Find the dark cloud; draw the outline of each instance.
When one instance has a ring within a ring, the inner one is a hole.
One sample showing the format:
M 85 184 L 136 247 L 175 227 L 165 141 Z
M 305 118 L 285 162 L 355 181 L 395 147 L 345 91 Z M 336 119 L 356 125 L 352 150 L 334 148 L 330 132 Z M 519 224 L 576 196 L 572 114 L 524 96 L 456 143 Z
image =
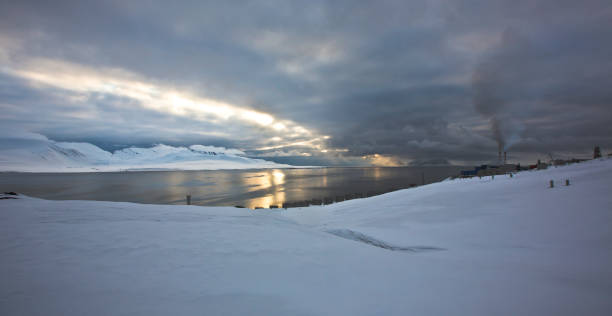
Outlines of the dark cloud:
M 63 140 L 93 141 L 108 148 L 162 142 L 178 145 L 197 143 L 240 148 L 257 157 L 273 153 L 285 162 L 289 153 L 308 153 L 294 162 L 357 163 L 361 156 L 377 154 L 397 157 L 404 162 L 445 161 L 469 163 L 495 159 L 499 141 L 517 158 L 549 154 L 569 155 L 588 153 L 595 144 L 612 149 L 612 62 L 612 4 L 608 1 L 469 1 L 308 1 L 182 2 L 178 5 L 160 1 L 91 1 L 6 1 L 0 4 L 0 106 L 3 122 Z M 190 116 L 173 116 L 138 105 L 141 101 L 110 93 L 89 93 L 79 102 L 80 93 L 35 85 L 7 70 L 18 68 L 34 58 L 57 60 L 98 69 L 117 69 L 132 73 L 162 86 L 264 112 L 294 122 L 320 135 L 330 135 L 328 153 L 321 153 L 319 148 L 297 144 L 283 148 L 260 149 L 274 144 L 266 140 L 278 135 L 264 129 L 236 124 L 220 124 Z

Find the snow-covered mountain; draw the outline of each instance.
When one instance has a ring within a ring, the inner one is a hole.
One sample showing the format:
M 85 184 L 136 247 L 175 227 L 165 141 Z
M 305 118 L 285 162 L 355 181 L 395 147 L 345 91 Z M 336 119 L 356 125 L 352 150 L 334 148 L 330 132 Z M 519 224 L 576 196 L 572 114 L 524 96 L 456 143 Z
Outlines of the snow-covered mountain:
M 263 160 L 244 157 L 245 153 L 239 150 L 213 146 L 193 145 L 189 147 L 175 147 L 161 144 L 148 148 L 141 148 L 133 147 L 115 151 L 111 153 L 89 143 L 56 142 L 38 134 L 29 134 L 16 137 L 0 137 L 0 171 L 39 172 L 81 172 L 104 171 L 137 170 L 206 170 L 229 169 L 272 168 L 284 168 L 289 166 Z

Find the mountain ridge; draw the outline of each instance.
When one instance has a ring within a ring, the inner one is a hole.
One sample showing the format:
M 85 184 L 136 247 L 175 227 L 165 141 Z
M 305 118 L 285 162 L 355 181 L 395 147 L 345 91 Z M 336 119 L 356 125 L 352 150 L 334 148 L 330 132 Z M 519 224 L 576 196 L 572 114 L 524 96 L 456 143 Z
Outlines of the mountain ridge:
M 80 142 L 57 142 L 40 135 L 42 137 L 10 137 L 0 138 L 0 171 L 9 172 L 102 172 L 138 170 L 209 170 L 232 169 L 277 168 L 287 168 L 292 166 L 259 159 L 246 157 L 244 152 L 236 149 L 201 145 L 193 145 L 188 147 L 159 144 L 148 148 L 136 147 L 130 147 L 110 152 L 102 149 L 90 143 Z

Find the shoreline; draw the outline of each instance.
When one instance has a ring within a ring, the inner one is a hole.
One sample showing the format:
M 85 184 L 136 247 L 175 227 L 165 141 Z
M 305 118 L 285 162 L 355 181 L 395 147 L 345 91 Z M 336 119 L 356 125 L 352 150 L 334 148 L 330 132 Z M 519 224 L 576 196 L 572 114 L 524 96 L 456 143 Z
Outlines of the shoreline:
M 145 171 L 93 173 L 0 173 L 0 191 L 16 191 L 34 197 L 65 200 L 74 199 L 82 200 L 125 201 L 178 205 L 186 203 L 186 195 L 191 195 L 193 204 L 216 206 L 242 206 L 250 208 L 289 207 L 328 204 L 340 201 L 366 197 L 418 186 L 423 184 L 422 173 L 428 174 L 426 184 L 441 181 L 459 172 L 460 166 L 435 167 L 380 168 L 374 167 L 352 168 L 337 167 L 329 168 L 308 168 L 190 171 Z

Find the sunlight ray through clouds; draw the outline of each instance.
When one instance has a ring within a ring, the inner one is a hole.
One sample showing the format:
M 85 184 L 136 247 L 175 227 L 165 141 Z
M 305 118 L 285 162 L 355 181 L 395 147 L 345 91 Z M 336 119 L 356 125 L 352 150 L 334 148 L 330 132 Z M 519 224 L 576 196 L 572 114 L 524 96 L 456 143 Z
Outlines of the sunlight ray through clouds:
M 137 101 L 138 105 L 147 109 L 174 116 L 187 118 L 219 125 L 221 129 L 226 125 L 239 125 L 248 127 L 263 128 L 262 134 L 273 135 L 275 141 L 282 144 L 274 146 L 261 148 L 259 150 L 297 146 L 321 150 L 324 146 L 323 140 L 328 138 L 318 136 L 316 132 L 310 130 L 290 120 L 280 119 L 271 114 L 232 104 L 219 100 L 199 96 L 145 79 L 133 73 L 118 68 L 94 68 L 57 60 L 35 58 L 4 69 L 7 74 L 27 80 L 36 89 L 54 88 L 73 93 L 72 100 L 81 100 L 86 102 L 94 94 L 105 94 Z M 133 103 L 126 103 L 125 107 L 134 106 Z

